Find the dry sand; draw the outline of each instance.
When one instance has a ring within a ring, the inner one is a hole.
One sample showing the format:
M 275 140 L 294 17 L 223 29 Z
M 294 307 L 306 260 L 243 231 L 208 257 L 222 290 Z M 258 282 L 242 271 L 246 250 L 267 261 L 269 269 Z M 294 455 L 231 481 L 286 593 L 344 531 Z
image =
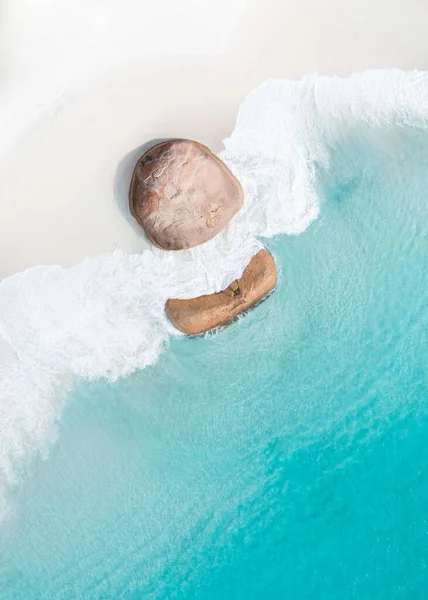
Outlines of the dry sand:
M 222 140 L 232 129 L 239 104 L 247 92 L 268 77 L 297 78 L 312 72 L 342 75 L 368 68 L 426 69 L 428 65 L 428 24 L 426 4 L 420 0 L 330 0 L 324 3 L 317 0 L 159 0 L 155 2 L 126 0 L 76 0 L 67 3 L 54 0 L 6 0 L 3 4 L 1 29 L 0 148 L 0 278 L 39 263 L 70 265 L 88 256 L 119 248 L 133 252 L 143 249 L 146 241 L 128 214 L 127 193 L 132 171 L 143 144 L 153 138 L 180 137 L 195 138 L 218 152 Z

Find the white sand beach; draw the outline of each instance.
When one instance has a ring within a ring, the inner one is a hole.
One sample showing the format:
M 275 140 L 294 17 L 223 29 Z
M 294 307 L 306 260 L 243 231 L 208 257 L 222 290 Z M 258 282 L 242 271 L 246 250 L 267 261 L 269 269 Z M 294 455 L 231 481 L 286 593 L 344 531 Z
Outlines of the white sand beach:
M 342 75 L 371 68 L 425 69 L 428 65 L 426 4 L 418 0 L 345 0 L 285 2 L 281 0 L 161 0 L 154 2 L 79 0 L 66 3 L 53 0 L 5 0 L 2 4 L 1 40 L 0 143 L 0 279 L 37 264 L 71 265 L 87 257 L 118 248 L 134 253 L 144 247 L 144 238 L 127 213 L 127 194 L 130 177 L 141 145 L 154 138 L 183 137 L 199 140 L 218 152 L 222 139 L 232 131 L 238 107 L 247 92 L 269 77 L 299 78 L 308 73 Z

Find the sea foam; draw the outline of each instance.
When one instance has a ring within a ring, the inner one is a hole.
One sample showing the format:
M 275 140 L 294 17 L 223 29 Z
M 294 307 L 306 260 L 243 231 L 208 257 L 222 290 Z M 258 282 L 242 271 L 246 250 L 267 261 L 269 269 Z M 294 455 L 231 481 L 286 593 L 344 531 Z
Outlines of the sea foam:
M 154 248 L 133 256 L 119 251 L 88 259 L 71 268 L 39 266 L 2 280 L 0 291 L 0 515 L 6 511 L 6 491 L 17 480 L 35 452 L 45 452 L 55 435 L 55 424 L 61 413 L 67 386 L 76 377 L 117 379 L 154 363 L 171 335 L 178 335 L 165 318 L 164 307 L 167 297 L 187 298 L 220 290 L 240 275 L 248 262 L 261 246 L 259 238 L 283 234 L 295 235 L 303 232 L 318 215 L 326 176 L 339 180 L 354 176 L 363 165 L 364 152 L 379 153 L 387 151 L 381 139 L 396 133 L 426 130 L 428 123 L 428 74 L 419 72 L 369 71 L 346 79 L 312 76 L 299 81 L 268 81 L 249 94 L 240 108 L 234 133 L 224 141 L 224 150 L 220 155 L 244 187 L 245 201 L 243 208 L 221 234 L 203 246 L 174 254 Z M 361 155 L 348 155 L 346 151 L 348 139 L 360 141 Z

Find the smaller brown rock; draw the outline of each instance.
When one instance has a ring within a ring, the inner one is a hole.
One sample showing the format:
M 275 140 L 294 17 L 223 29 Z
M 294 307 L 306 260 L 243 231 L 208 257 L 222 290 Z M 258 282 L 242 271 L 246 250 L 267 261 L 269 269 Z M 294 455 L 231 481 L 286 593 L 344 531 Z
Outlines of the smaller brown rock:
M 243 191 L 240 184 L 224 163 L 200 143 L 188 140 L 172 140 L 155 145 L 137 161 L 131 183 L 129 199 L 131 213 L 143 229 L 151 242 L 166 250 L 178 250 L 187 249 L 206 242 L 216 236 L 239 210 L 243 203 Z
M 165 309 L 167 316 L 176 328 L 187 335 L 196 335 L 226 324 L 260 300 L 276 286 L 276 269 L 274 260 L 268 252 L 262 248 L 252 259 L 245 269 L 240 279 L 236 280 L 227 288 L 221 292 L 186 300 L 178 299 L 168 299 Z

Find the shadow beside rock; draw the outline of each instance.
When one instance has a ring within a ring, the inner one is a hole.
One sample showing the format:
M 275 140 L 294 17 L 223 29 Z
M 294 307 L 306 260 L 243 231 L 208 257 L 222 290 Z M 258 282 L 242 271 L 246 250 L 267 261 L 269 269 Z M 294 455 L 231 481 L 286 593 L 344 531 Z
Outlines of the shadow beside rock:
M 114 197 L 121 214 L 128 222 L 138 236 L 145 236 L 143 229 L 138 224 L 130 213 L 129 204 L 129 191 L 132 177 L 135 166 L 140 157 L 153 147 L 158 144 L 168 140 L 169 138 L 151 140 L 129 152 L 121 159 L 118 165 L 113 183 L 114 193 Z

